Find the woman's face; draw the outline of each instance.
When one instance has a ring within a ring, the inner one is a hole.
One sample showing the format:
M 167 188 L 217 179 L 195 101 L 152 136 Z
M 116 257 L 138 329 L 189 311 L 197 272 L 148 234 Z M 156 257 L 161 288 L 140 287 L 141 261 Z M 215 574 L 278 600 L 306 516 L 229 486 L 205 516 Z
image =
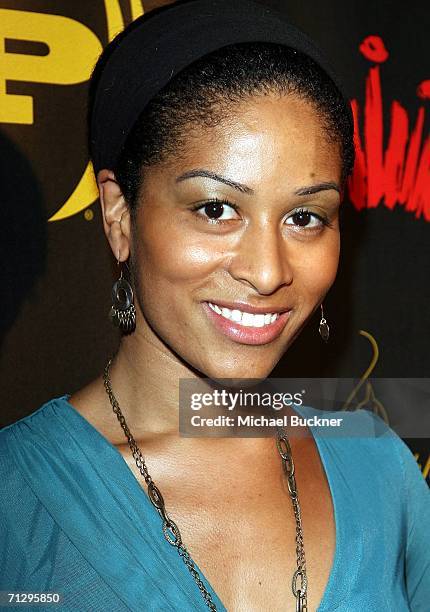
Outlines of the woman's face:
M 340 245 L 338 219 L 340 200 L 341 159 L 339 146 L 327 138 L 321 118 L 309 103 L 296 97 L 271 95 L 252 98 L 241 104 L 218 127 L 193 128 L 180 155 L 146 171 L 131 244 L 131 257 L 134 262 L 138 315 L 137 326 L 141 333 L 148 334 L 167 351 L 173 351 L 189 364 L 210 378 L 266 378 L 298 335 L 333 283 L 337 270 Z

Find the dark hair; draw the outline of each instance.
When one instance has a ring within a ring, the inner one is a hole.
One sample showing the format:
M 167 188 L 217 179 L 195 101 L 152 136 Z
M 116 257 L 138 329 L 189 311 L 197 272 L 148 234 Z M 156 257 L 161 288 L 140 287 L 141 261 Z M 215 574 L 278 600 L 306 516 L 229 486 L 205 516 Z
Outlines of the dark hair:
M 180 155 L 181 147 L 187 136 L 187 129 L 195 125 L 213 126 L 225 119 L 238 103 L 250 96 L 270 93 L 293 94 L 310 102 L 323 118 L 328 139 L 340 143 L 343 169 L 342 174 L 343 181 L 350 174 L 354 160 L 353 127 L 348 103 L 327 73 L 307 55 L 280 44 L 261 42 L 245 42 L 226 46 L 199 59 L 180 72 L 148 103 L 131 130 L 120 153 L 116 167 L 112 168 L 133 216 L 137 208 L 139 192 L 144 178 L 144 168 L 163 161 L 172 155 Z

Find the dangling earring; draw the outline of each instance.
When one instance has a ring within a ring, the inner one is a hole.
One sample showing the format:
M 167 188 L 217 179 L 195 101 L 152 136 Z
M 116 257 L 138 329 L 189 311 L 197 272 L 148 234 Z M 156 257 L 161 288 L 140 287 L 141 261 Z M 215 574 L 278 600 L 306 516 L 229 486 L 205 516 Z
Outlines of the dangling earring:
M 321 303 L 321 312 L 322 314 L 321 319 L 319 325 L 319 333 L 324 342 L 327 342 L 329 338 L 329 327 L 325 318 L 324 317 L 323 305 Z
M 136 326 L 136 312 L 133 300 L 133 290 L 129 281 L 123 277 L 123 271 L 121 267 L 120 277 L 114 284 L 112 288 L 112 306 L 110 310 L 110 316 L 111 322 L 125 334 L 133 332 Z M 119 254 L 118 255 L 117 264 L 120 265 Z

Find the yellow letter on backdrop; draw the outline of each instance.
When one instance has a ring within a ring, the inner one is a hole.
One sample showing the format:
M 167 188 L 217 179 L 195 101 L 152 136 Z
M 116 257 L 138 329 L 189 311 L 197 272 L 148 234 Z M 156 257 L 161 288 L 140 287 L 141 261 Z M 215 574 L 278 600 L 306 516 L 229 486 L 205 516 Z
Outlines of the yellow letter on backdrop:
M 16 10 L 0 9 L 0 92 L 0 122 L 9 123 L 34 124 L 33 99 L 30 95 L 6 94 L 6 81 L 33 82 L 66 85 L 79 83 L 88 80 L 93 66 L 102 49 L 99 39 L 89 28 L 77 21 L 63 16 Z M 44 56 L 5 52 L 5 39 L 32 41 L 46 43 L 50 52 Z

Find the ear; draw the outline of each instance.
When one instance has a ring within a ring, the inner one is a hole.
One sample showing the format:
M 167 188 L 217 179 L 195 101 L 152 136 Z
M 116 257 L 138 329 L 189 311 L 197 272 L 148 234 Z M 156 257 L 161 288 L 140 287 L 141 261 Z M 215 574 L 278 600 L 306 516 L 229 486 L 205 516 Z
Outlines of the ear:
M 97 177 L 97 182 L 99 191 L 104 230 L 114 255 L 117 260 L 124 261 L 128 259 L 130 252 L 131 223 L 129 207 L 128 206 L 113 172 L 107 169 L 103 169 L 98 172 Z

